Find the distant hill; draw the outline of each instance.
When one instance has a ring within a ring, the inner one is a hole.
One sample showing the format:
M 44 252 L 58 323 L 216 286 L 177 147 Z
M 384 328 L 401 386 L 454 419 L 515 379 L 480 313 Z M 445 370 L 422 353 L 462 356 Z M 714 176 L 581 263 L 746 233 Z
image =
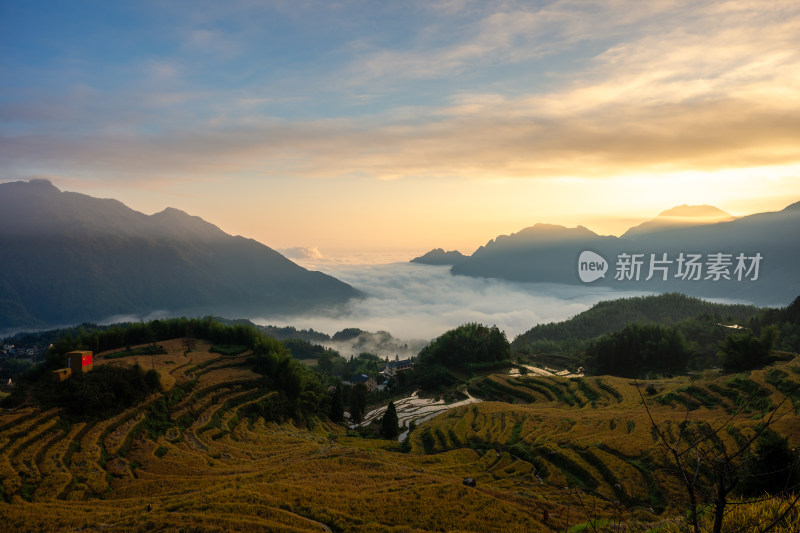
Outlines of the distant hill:
M 637 297 L 603 301 L 596 304 L 589 309 L 567 320 L 555 323 L 540 324 L 521 334 L 510 344 L 515 351 L 523 351 L 526 345 L 540 341 L 548 341 L 556 343 L 572 339 L 583 340 L 590 340 L 605 334 L 621 330 L 631 323 L 654 324 L 670 326 L 686 319 L 706 315 L 717 318 L 721 321 L 736 323 L 748 320 L 761 311 L 758 307 L 747 305 L 714 303 L 676 293 L 653 296 Z
M 709 206 L 683 206 L 663 212 L 656 220 L 631 230 L 621 237 L 601 236 L 582 226 L 570 227 L 538 224 L 511 235 L 497 237 L 451 268 L 453 274 L 477 277 L 491 277 L 517 281 L 580 284 L 578 260 L 582 252 L 589 251 L 600 255 L 607 263 L 604 275 L 592 278 L 591 284 L 615 289 L 660 292 L 678 292 L 695 296 L 744 300 L 760 305 L 787 305 L 800 291 L 800 249 L 797 238 L 800 233 L 800 201 L 780 211 L 757 214 L 725 221 L 726 213 Z M 691 270 L 684 265 L 694 255 L 698 270 Z M 673 223 L 675 219 L 694 220 L 690 223 Z
M 237 316 L 276 312 L 303 311 L 314 307 L 339 304 L 359 295 L 354 288 L 326 274 L 305 270 L 270 248 L 251 239 L 229 235 L 202 219 L 171 208 L 150 216 L 133 210 L 116 200 L 95 198 L 81 194 L 61 191 L 44 179 L 0 184 L 0 249 L 3 253 L 0 274 L 0 329 L 39 327 L 101 320 L 111 316 L 165 311 L 169 314 L 225 314 Z
M 600 302 L 588 310 L 562 322 L 537 325 L 517 337 L 511 344 L 512 352 L 521 360 L 558 368 L 576 369 L 583 366 L 590 373 L 631 377 L 684 371 L 686 367 L 696 370 L 712 368 L 751 368 L 768 361 L 768 357 L 780 357 L 777 353 L 787 354 L 800 351 L 800 296 L 788 307 L 766 309 L 750 305 L 717 303 L 673 293 L 663 295 L 628 298 Z M 734 336 L 740 336 L 735 342 L 745 342 L 748 347 L 747 355 L 727 360 L 720 356 L 720 347 Z M 755 352 L 763 335 L 773 339 L 772 348 L 778 351 L 771 356 Z M 766 325 L 775 330 L 767 333 Z
M 410 262 L 433 265 L 454 265 L 462 261 L 467 257 L 457 250 L 445 252 L 443 248 L 438 248 L 432 250 L 421 256 L 414 258 Z

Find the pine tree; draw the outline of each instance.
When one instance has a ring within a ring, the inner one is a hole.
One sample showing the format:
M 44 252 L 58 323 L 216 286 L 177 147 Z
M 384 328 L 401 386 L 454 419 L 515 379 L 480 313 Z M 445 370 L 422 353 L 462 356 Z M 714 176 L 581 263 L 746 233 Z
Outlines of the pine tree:
M 395 406 L 393 402 L 390 402 L 384 415 L 381 422 L 381 437 L 388 439 L 394 439 L 399 434 L 398 422 L 398 418 Z
M 357 424 L 361 422 L 362 418 L 362 412 L 361 408 L 359 404 L 358 394 L 354 391 L 351 391 L 349 408 L 350 412 L 350 424 Z
M 343 419 L 344 409 L 342 392 L 341 388 L 341 384 L 336 386 L 336 387 L 333 393 L 331 401 L 331 406 L 329 415 L 331 420 L 335 422 L 341 422 Z

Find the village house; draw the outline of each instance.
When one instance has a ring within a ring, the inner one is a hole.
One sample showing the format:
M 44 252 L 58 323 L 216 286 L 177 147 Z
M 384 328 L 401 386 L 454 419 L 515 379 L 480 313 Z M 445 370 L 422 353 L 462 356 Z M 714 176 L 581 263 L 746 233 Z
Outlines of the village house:
M 413 369 L 413 359 L 406 359 L 404 360 L 400 360 L 388 362 L 385 367 L 383 372 L 386 377 L 389 378 L 395 377 L 399 372 L 407 371 Z
M 359 374 L 357 375 L 353 375 L 349 380 L 352 385 L 355 385 L 362 382 L 370 393 L 377 391 L 377 383 L 375 379 L 364 374 Z

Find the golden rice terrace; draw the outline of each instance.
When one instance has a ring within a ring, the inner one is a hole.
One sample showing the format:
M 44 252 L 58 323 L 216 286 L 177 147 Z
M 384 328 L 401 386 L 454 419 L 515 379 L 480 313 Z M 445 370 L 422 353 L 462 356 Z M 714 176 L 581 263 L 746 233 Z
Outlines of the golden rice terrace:
M 179 340 L 163 342 L 168 354 L 105 358 L 106 354 L 95 355 L 95 366 L 139 364 L 159 372 L 164 391 L 108 419 L 69 423 L 58 408 L 42 410 L 34 404 L 0 412 L 0 512 L 5 530 L 346 531 L 578 531 L 592 519 L 597 529 L 619 527 L 632 532 L 660 527 L 662 531 L 678 531 L 683 495 L 675 473 L 669 469 L 634 382 L 620 378 L 572 378 L 494 375 L 473 380 L 469 392 L 493 400 L 453 409 L 414 429 L 407 443 L 357 437 L 341 426 L 320 420 L 307 427 L 269 423 L 245 415 L 247 406 L 272 393 L 258 386 L 260 377 L 243 364 L 249 353 L 233 356 L 213 354 L 203 342 L 186 355 Z M 753 400 L 722 439 L 734 439 L 758 420 L 757 399 L 777 405 L 784 393 L 800 389 L 800 365 L 796 359 L 746 374 L 723 376 L 711 373 L 693 382 L 684 377 L 639 384 L 661 430 L 674 432 L 687 412 L 692 420 L 721 421 L 746 400 Z M 757 507 L 740 508 L 729 518 L 741 524 L 779 511 L 782 502 L 772 501 Z M 800 428 L 793 407 L 773 426 L 796 446 L 800 439 Z M 475 487 L 463 483 L 473 477 Z

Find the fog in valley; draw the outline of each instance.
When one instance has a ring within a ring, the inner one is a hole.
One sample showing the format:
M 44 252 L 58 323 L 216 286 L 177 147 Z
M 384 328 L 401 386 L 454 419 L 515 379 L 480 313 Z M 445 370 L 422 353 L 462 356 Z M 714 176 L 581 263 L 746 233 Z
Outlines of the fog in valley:
M 434 266 L 409 263 L 374 264 L 345 264 L 333 262 L 318 262 L 304 266 L 330 274 L 351 285 L 365 294 L 363 299 L 351 301 L 345 308 L 299 316 L 273 316 L 251 317 L 254 322 L 261 325 L 293 326 L 299 329 L 311 329 L 331 335 L 346 328 L 358 328 L 372 332 L 386 331 L 402 341 L 393 350 L 401 356 L 415 353 L 430 340 L 450 329 L 468 322 L 496 325 L 505 332 L 510 341 L 536 324 L 564 320 L 587 309 L 598 301 L 647 294 L 639 291 L 616 291 L 601 287 L 535 283 L 517 283 L 494 279 L 452 276 L 447 266 Z M 327 343 L 344 354 L 371 351 L 386 355 L 379 338 L 372 348 L 360 338 L 361 344 L 353 347 L 348 343 Z

